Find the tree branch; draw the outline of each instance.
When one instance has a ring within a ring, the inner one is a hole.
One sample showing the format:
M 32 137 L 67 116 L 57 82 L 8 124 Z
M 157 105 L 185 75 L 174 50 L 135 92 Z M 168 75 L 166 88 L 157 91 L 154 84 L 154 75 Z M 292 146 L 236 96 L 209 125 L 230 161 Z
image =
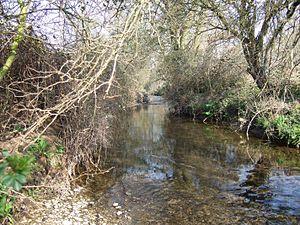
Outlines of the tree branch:
M 20 16 L 20 22 L 18 28 L 16 37 L 15 37 L 11 46 L 11 52 L 2 68 L 0 70 L 0 81 L 3 79 L 8 72 L 12 65 L 16 57 L 19 45 L 23 39 L 25 30 L 27 14 L 28 9 L 30 2 L 26 5 L 25 4 L 23 1 L 24 0 L 18 0 L 18 3 L 21 11 Z

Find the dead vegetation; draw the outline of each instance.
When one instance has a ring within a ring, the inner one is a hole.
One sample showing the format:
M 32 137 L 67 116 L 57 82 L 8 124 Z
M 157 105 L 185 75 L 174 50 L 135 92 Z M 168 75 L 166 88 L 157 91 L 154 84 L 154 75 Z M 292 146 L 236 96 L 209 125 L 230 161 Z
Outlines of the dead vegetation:
M 125 71 L 119 66 L 122 53 L 124 47 L 135 31 L 141 15 L 142 4 L 138 4 L 126 15 L 121 15 L 125 20 L 115 34 L 110 37 L 93 36 L 89 33 L 80 34 L 84 40 L 80 40 L 66 49 L 58 48 L 42 40 L 40 36 L 28 27 L 24 33 L 24 38 L 20 41 L 16 57 L 10 69 L 1 82 L 1 141 L 8 140 L 21 136 L 22 144 L 9 151 L 14 151 L 21 147 L 25 148 L 37 138 L 44 134 L 49 127 L 53 126 L 58 135 L 64 140 L 67 151 L 67 166 L 70 176 L 78 172 L 77 166 L 85 168 L 97 168 L 99 160 L 99 151 L 108 147 L 111 132 L 109 126 L 114 114 L 124 104 L 124 100 L 131 102 L 134 95 L 127 91 L 131 81 L 126 78 Z M 12 40 L 16 34 L 9 26 L 8 22 L 2 25 L 2 31 L 0 63 L 4 65 L 5 61 L 10 54 Z M 64 29 L 72 28 L 75 36 L 79 29 L 88 29 L 88 22 L 85 28 L 81 26 L 89 19 L 87 15 L 79 24 L 70 23 Z M 127 92 L 127 98 L 119 98 Z M 33 3 L 33 14 L 35 3 Z M 63 17 L 70 14 L 66 13 Z
M 134 102 L 138 91 L 150 89 L 153 80 L 170 101 L 176 114 L 186 114 L 205 120 L 226 121 L 248 132 L 251 127 L 262 127 L 268 136 L 294 146 L 300 146 L 299 123 L 300 119 L 299 104 L 300 88 L 299 71 L 299 1 L 226 1 L 218 2 L 206 0 L 200 1 L 142 1 L 96 0 L 90 1 L 78 0 L 72 1 L 0 0 L 0 141 L 10 154 L 27 154 L 32 145 L 39 144 L 43 135 L 54 135 L 60 138 L 65 149 L 63 160 L 66 174 L 71 177 L 85 170 L 100 170 L 101 152 L 108 148 L 114 135 L 111 125 L 117 121 L 117 112 Z M 1 163 L 8 159 L 3 155 Z M 271 7 L 272 3 L 278 7 Z

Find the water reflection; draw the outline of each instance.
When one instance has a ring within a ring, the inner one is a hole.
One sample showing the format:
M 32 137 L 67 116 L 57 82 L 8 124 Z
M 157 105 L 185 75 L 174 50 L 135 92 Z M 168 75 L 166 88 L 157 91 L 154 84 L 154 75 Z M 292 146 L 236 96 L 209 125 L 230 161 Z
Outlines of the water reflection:
M 155 180 L 165 180 L 173 177 L 173 165 L 174 163 L 172 159 L 173 146 L 172 141 L 164 138 L 164 132 L 163 128 L 165 120 L 166 108 L 157 106 L 146 106 L 140 107 L 133 113 L 130 121 L 129 130 L 129 134 L 124 141 L 128 143 L 127 148 L 129 151 L 134 153 L 133 158 L 132 165 L 126 165 L 126 172 L 136 174 L 142 175 Z M 137 161 L 141 163 L 138 166 L 136 163 Z
M 236 187 L 235 190 L 236 194 L 240 190 L 240 195 L 246 197 L 247 199 L 265 204 L 268 207 L 275 211 L 292 215 L 300 215 L 300 176 L 296 169 L 292 170 L 288 168 L 275 168 L 270 167 L 267 169 L 265 168 L 261 169 L 254 166 L 249 166 L 247 167 L 242 167 L 239 172 L 240 172 L 239 187 L 241 188 Z
M 270 193 L 274 194 L 272 196 L 267 202 L 272 208 L 280 211 L 282 210 L 286 211 L 291 214 L 300 215 L 300 176 L 294 175 L 288 175 L 283 172 L 285 171 L 275 170 L 277 171 L 272 171 L 272 175 L 270 177 L 268 182 Z
M 121 134 L 118 141 L 117 151 L 112 152 L 110 163 L 117 167 L 116 171 L 107 179 L 114 182 L 109 182 L 101 177 L 94 186 L 104 188 L 100 184 L 104 181 L 108 183 L 105 196 L 101 201 L 115 201 L 118 195 L 117 201 L 122 202 L 135 210 L 132 224 L 146 224 L 150 215 L 153 221 L 166 221 L 160 224 L 208 224 L 226 224 L 224 217 L 228 218 L 228 223 L 243 224 L 243 220 L 249 219 L 257 222 L 252 224 L 258 224 L 269 219 L 261 210 L 272 213 L 268 215 L 275 218 L 275 224 L 280 224 L 279 214 L 287 215 L 287 224 L 293 224 L 293 221 L 298 221 L 300 214 L 300 197 L 299 152 L 287 154 L 279 149 L 271 149 L 258 141 L 254 141 L 250 144 L 246 144 L 241 136 L 226 130 L 186 120 L 167 117 L 167 106 L 154 104 L 140 107 L 129 115 L 120 126 Z M 145 204 L 143 211 L 136 203 L 119 193 L 121 189 L 125 192 L 130 192 L 130 198 L 141 199 L 139 204 Z M 240 202 L 228 204 L 229 199 L 222 199 L 225 193 L 233 193 Z M 256 212 L 255 221 L 250 213 L 258 207 L 262 207 Z M 259 205 L 252 206 L 249 201 Z M 151 207 L 152 214 L 147 207 Z M 190 202 L 187 207 L 186 202 Z

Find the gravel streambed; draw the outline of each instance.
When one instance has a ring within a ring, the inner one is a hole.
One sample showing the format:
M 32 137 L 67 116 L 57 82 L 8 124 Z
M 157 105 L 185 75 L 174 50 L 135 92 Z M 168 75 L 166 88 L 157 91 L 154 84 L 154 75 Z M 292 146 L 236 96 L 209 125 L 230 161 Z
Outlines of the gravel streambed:
M 50 198 L 41 200 L 37 200 L 33 205 L 25 201 L 21 204 L 18 217 L 15 224 L 34 225 L 45 225 L 43 224 L 52 225 L 112 225 L 119 224 L 120 220 L 125 219 L 126 215 L 122 208 L 118 203 L 114 203 L 102 214 L 91 199 L 84 193 L 86 191 L 82 188 L 74 188 L 76 189 L 61 192 Z

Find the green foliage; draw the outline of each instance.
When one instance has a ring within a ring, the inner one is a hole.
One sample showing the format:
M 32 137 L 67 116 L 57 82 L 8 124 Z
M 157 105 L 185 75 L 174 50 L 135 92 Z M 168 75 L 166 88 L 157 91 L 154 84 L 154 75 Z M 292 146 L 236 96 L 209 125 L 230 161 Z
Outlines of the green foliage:
M 12 155 L 8 155 L 3 161 L 0 165 L 0 172 L 1 184 L 6 187 L 10 187 L 14 189 L 15 190 L 19 191 L 26 182 L 26 177 L 30 174 L 35 158 L 31 156 L 27 155 L 19 155 L 16 154 Z
M 31 145 L 28 150 L 30 152 L 34 154 L 36 154 L 40 156 L 50 157 L 48 156 L 50 156 L 48 151 L 47 150 L 49 149 L 50 145 L 47 140 L 46 140 L 42 138 L 38 138 L 35 143 L 36 144 Z
M 2 222 L 7 221 L 12 222 L 13 220 L 11 215 L 13 207 L 14 198 L 9 196 L 8 192 L 7 194 L 7 190 L 2 184 L 0 187 L 0 217 L 2 220 Z
M 213 53 L 208 52 L 203 52 L 202 56 L 195 56 L 182 50 L 178 51 L 173 51 L 166 55 L 160 65 L 158 72 L 161 77 L 165 80 L 165 96 L 169 101 L 173 112 L 178 115 L 186 114 L 195 117 L 203 116 L 213 120 L 230 122 L 243 128 L 251 119 L 256 112 L 261 111 L 265 112 L 253 123 L 258 123 L 263 127 L 270 137 L 274 137 L 290 145 L 300 147 L 300 130 L 299 107 L 289 110 L 284 109 L 278 115 L 278 111 L 266 112 L 266 108 L 274 109 L 283 104 L 280 95 L 266 100 L 265 96 L 253 81 L 247 76 L 240 77 L 236 75 L 245 73 L 238 67 L 231 67 L 232 62 L 231 59 L 237 59 L 234 51 L 219 58 L 216 58 Z M 294 85 L 292 89 L 291 95 L 298 97 L 299 85 Z M 287 99 L 284 103 L 290 105 L 292 99 Z M 242 118 L 241 122 L 238 118 Z M 271 99 L 276 99 L 277 101 Z
M 37 190 L 35 189 L 27 189 L 26 192 L 27 195 L 33 198 L 35 198 L 37 195 Z
M 212 117 L 216 115 L 217 114 L 219 109 L 219 105 L 218 103 L 214 101 L 211 101 L 207 103 L 202 105 L 201 108 L 203 110 L 203 114 L 208 117 Z
M 284 159 L 278 158 L 277 161 L 278 164 L 281 165 L 284 163 Z
M 292 110 L 287 114 L 281 115 L 277 115 L 273 118 L 270 118 L 265 116 L 259 117 L 257 122 L 266 129 L 266 133 L 267 131 L 273 135 L 277 135 L 279 139 L 285 140 L 288 142 L 287 143 L 292 145 L 298 147 L 300 146 L 300 108 L 295 108 L 297 109 Z
M 213 99 L 203 102 L 201 95 L 197 95 L 195 98 L 189 105 L 194 115 L 200 113 L 204 116 L 210 118 L 226 120 L 233 119 L 240 115 L 244 113 L 246 106 L 246 100 L 237 97 L 232 95 L 226 96 L 221 99 Z
M 248 102 L 248 99 L 236 95 L 236 93 L 231 93 L 223 99 L 222 100 L 220 104 L 221 104 L 221 109 L 224 113 L 225 114 L 229 116 L 236 116 L 239 114 L 240 114 L 245 111 L 247 102 Z
M 57 145 L 56 148 L 56 154 L 62 154 L 66 151 L 65 150 L 64 146 L 60 145 Z
M 257 124 L 261 126 L 265 129 L 266 129 L 270 128 L 272 124 L 270 120 L 264 116 L 260 116 L 262 117 L 258 117 L 257 120 Z
M 14 130 L 17 132 L 23 132 L 24 130 L 24 126 L 23 128 L 20 124 L 16 124 L 18 125 L 15 125 Z
M 51 146 L 48 141 L 43 138 L 38 138 L 35 143 L 31 145 L 28 149 L 28 152 L 38 157 L 45 156 L 43 157 L 49 158 L 53 157 L 55 155 L 60 155 L 64 153 L 65 151 L 65 150 L 64 146 L 60 145 L 56 145 L 55 151 L 50 151 L 50 148 Z
M 3 159 L 0 165 L 0 218 L 4 221 L 12 221 L 12 217 L 11 215 L 13 207 L 14 197 L 9 194 L 11 188 L 16 191 L 20 191 L 25 183 L 27 182 L 27 177 L 30 173 L 35 160 L 35 158 L 29 155 L 22 155 L 16 154 L 10 155 L 7 149 L 2 150 Z

